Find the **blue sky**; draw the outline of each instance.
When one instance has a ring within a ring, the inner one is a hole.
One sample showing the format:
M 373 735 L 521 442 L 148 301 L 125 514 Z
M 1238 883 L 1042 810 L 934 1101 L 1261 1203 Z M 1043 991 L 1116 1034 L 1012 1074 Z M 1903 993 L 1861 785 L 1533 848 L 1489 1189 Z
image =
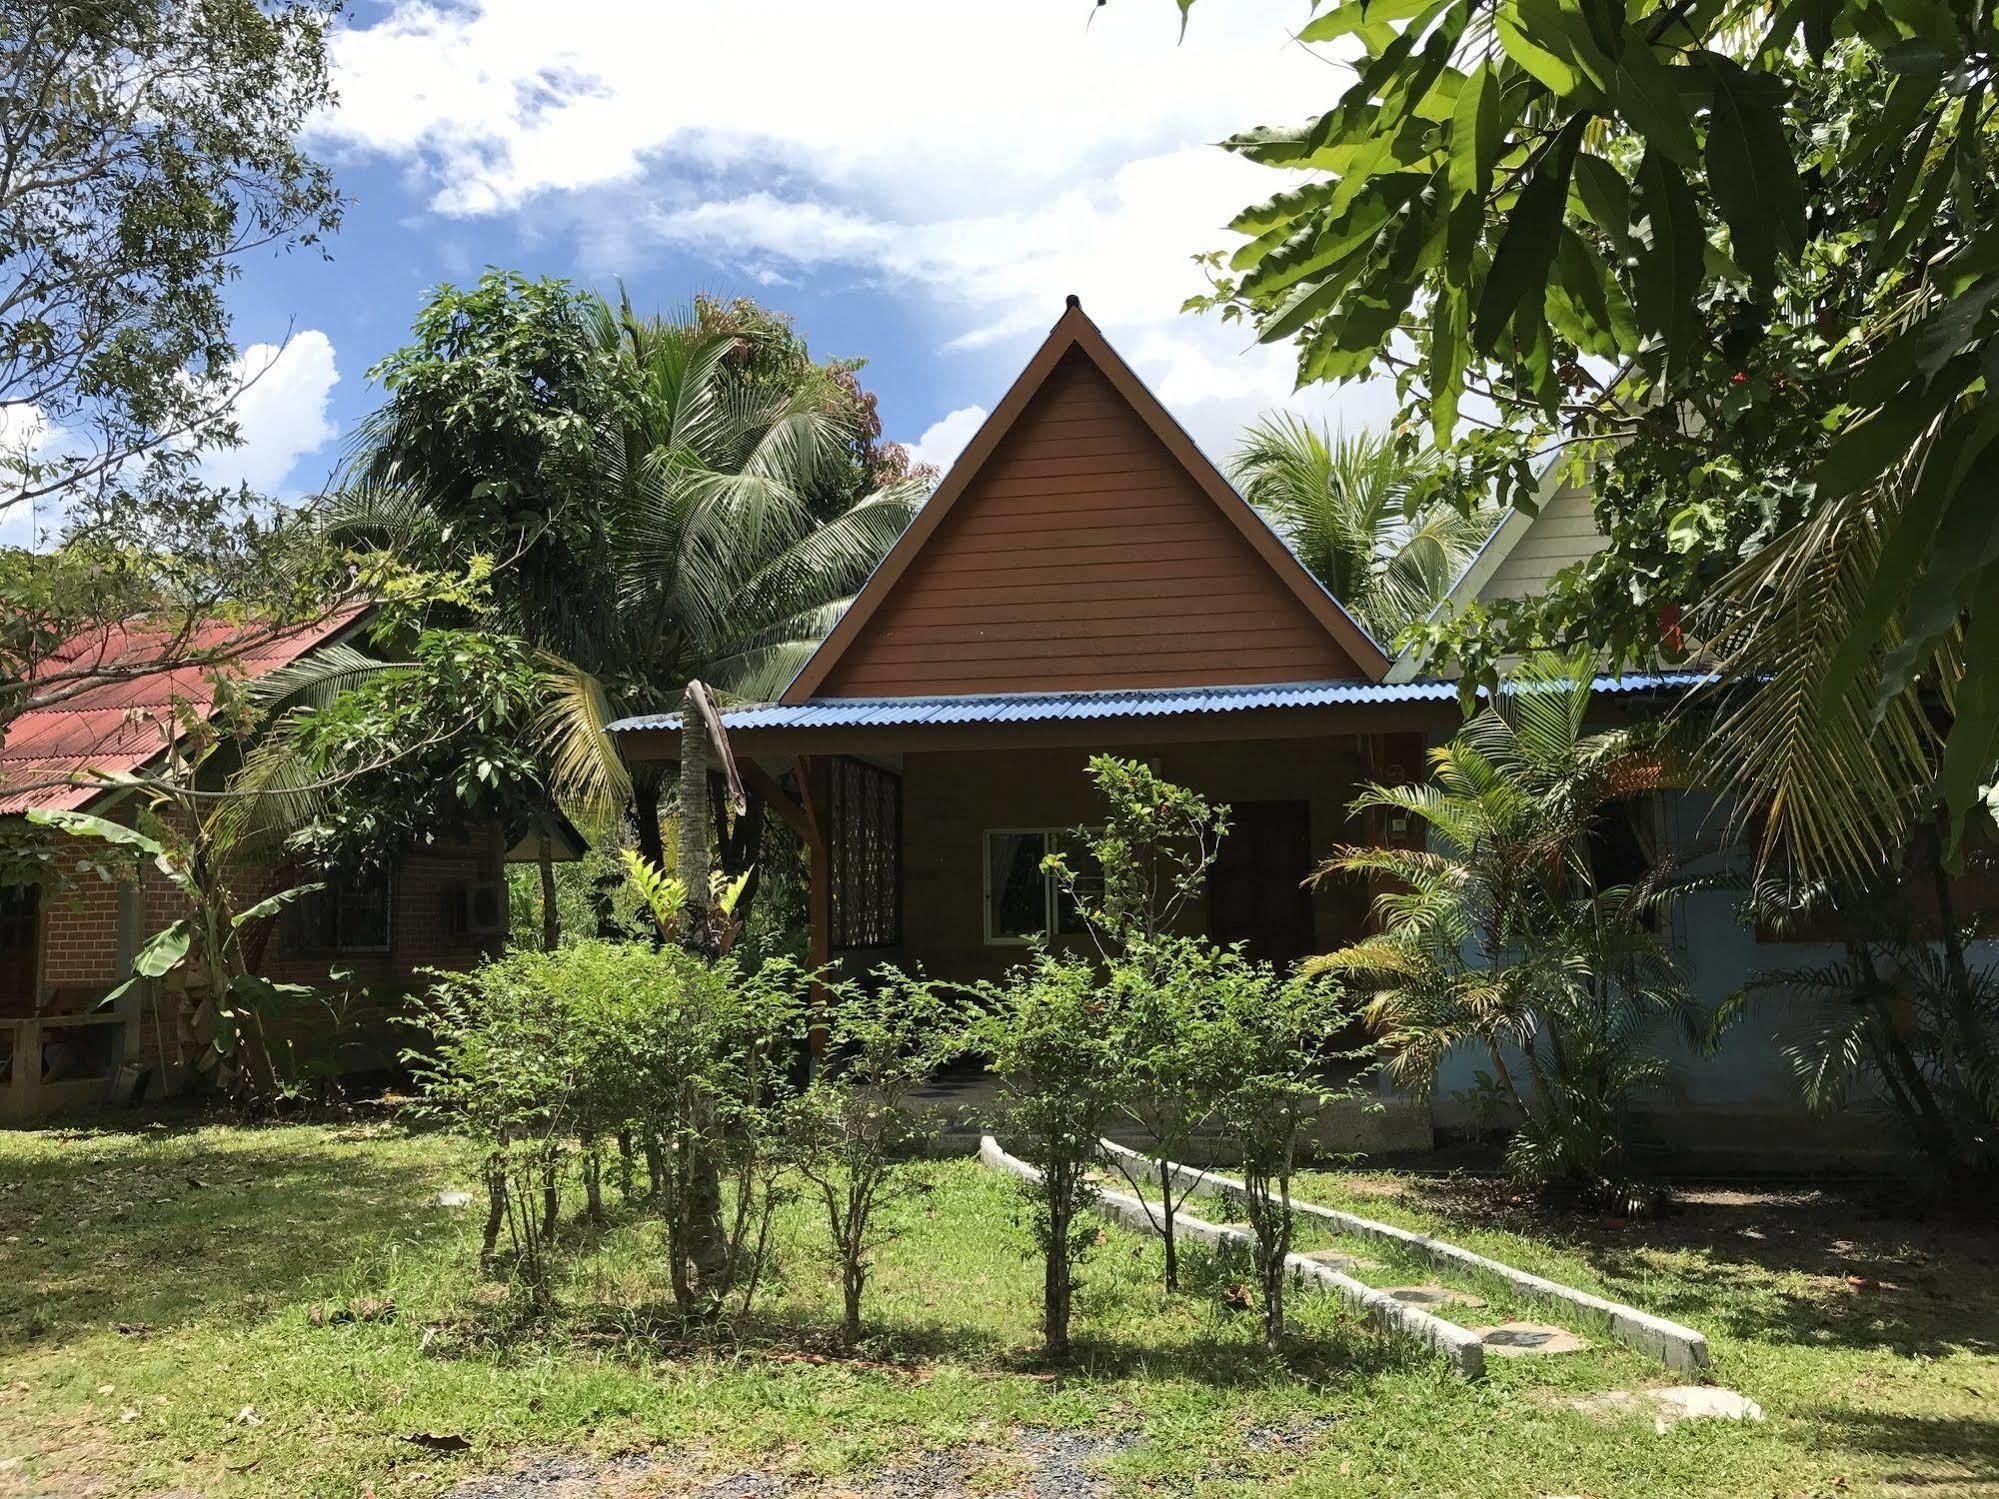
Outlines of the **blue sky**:
M 253 368 L 271 364 L 240 412 L 247 445 L 210 466 L 280 494 L 319 488 L 356 420 L 376 401 L 364 372 L 404 338 L 425 289 L 493 264 L 605 286 L 620 276 L 642 308 L 682 305 L 698 290 L 747 293 L 794 314 L 816 353 L 866 356 L 889 436 L 947 463 L 1074 293 L 1211 454 L 1222 455 L 1244 420 L 1282 404 L 1351 424 L 1383 421 L 1392 403 L 1380 387 L 1291 395 L 1289 350 L 1251 350 L 1242 331 L 1177 311 L 1201 283 L 1191 254 L 1228 243 L 1226 218 L 1283 181 L 1211 147 L 1232 129 L 1305 117 L 1344 87 L 1345 71 L 1289 40 L 1306 8 L 1263 0 L 1200 0 L 1185 44 L 1169 0 L 848 0 L 473 0 L 469 3 L 354 0 L 333 42 L 341 104 L 311 130 L 353 204 L 327 261 L 306 253 L 251 263 L 236 291 L 238 334 Z

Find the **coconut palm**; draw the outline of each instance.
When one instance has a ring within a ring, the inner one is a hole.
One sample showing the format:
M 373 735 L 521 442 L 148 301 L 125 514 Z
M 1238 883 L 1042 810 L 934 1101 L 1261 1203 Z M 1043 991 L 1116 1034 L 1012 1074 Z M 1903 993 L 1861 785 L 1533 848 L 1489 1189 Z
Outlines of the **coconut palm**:
M 1449 745 L 1433 751 L 1430 784 L 1367 787 L 1353 806 L 1403 814 L 1428 834 L 1426 847 L 1351 845 L 1336 849 L 1316 878 L 1362 877 L 1376 884 L 1377 931 L 1311 963 L 1340 974 L 1369 997 L 1363 1014 L 1390 1053 L 1390 1073 L 1418 1087 L 1429 1087 L 1446 1056 L 1471 1049 L 1491 1064 L 1490 1085 L 1519 1121 L 1508 1161 L 1521 1175 L 1607 1201 L 1621 1198 L 1625 1115 L 1634 1096 L 1672 1080 L 1648 1033 L 1660 1019 L 1678 1020 L 1692 1037 L 1704 1040 L 1708 1029 L 1648 918 L 1684 890 L 1661 861 L 1630 883 L 1612 883 L 1601 875 L 1596 847 L 1622 803 L 1665 782 L 1667 762 L 1656 747 L 1628 731 L 1582 732 L 1590 694 L 1587 661 L 1531 660 Z
M 1379 638 L 1386 640 L 1440 602 L 1489 533 L 1497 515 L 1483 508 L 1467 515 L 1447 505 L 1429 505 L 1410 513 L 1407 508 L 1416 484 L 1435 470 L 1435 458 L 1427 449 L 1410 456 L 1388 435 L 1369 431 L 1332 433 L 1291 414 L 1274 414 L 1249 427 L 1229 465 L 1230 476 L 1316 577 Z
M 551 782 L 558 795 L 630 809 L 642 855 L 661 864 L 659 812 L 663 787 L 654 769 L 626 767 L 606 727 L 624 715 L 679 710 L 687 683 L 697 679 L 744 698 L 774 695 L 810 652 L 914 513 L 922 488 L 906 483 L 862 498 L 823 524 L 811 513 L 808 495 L 843 434 L 817 390 L 746 389 L 728 376 L 734 336 L 703 331 L 692 319 L 637 316 L 627 301 L 569 295 L 530 314 L 568 354 L 554 364 L 578 387 L 552 393 L 559 411 L 513 425 L 533 441 L 492 444 L 502 465 L 522 446 L 535 454 L 526 479 L 488 480 L 467 490 L 464 466 L 435 435 L 438 402 L 397 399 L 418 383 L 406 377 L 365 429 L 332 523 L 345 536 L 426 560 L 495 555 L 494 594 L 503 621 L 544 652 L 547 708 L 542 718 Z M 487 393 L 490 375 L 471 373 L 474 393 L 495 405 L 550 403 L 543 385 Z

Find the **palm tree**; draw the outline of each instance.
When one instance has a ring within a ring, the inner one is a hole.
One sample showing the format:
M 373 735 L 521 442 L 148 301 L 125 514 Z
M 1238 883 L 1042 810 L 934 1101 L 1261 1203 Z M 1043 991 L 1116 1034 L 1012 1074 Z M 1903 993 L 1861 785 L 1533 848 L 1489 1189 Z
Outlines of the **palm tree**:
M 572 321 L 564 337 L 589 354 L 591 390 L 572 393 L 569 406 L 541 430 L 579 419 L 592 429 L 584 459 L 563 473 L 574 494 L 543 503 L 516 535 L 498 527 L 510 549 L 497 559 L 494 588 L 503 620 L 544 653 L 547 707 L 542 719 L 552 787 L 561 796 L 630 811 L 642 855 L 663 864 L 659 813 L 664 788 L 655 768 L 626 766 L 606 728 L 623 715 L 680 710 L 688 682 L 699 679 L 741 698 L 775 695 L 834 622 L 921 502 L 922 486 L 905 483 L 864 497 L 822 524 L 811 512 L 810 493 L 842 434 L 819 390 L 746 389 L 728 374 L 733 335 L 705 332 L 690 318 L 639 317 L 627 302 L 588 295 L 552 315 Z M 464 475 L 421 424 L 427 413 L 393 400 L 366 425 L 351 467 L 356 481 L 333 511 L 342 534 L 423 558 L 494 548 L 474 527 L 444 525 L 429 495 L 440 492 L 506 516 L 505 497 L 457 496 Z
M 1467 515 L 1446 504 L 1408 509 L 1418 483 L 1436 471 L 1436 458 L 1428 449 L 1409 456 L 1390 436 L 1370 431 L 1333 434 L 1292 414 L 1275 414 L 1250 427 L 1229 464 L 1230 475 L 1248 499 L 1292 547 L 1306 567 L 1377 636 L 1386 640 L 1439 604 L 1491 530 L 1497 515 L 1483 507 Z
M 587 630 L 550 668 L 551 706 L 547 719 L 558 791 L 598 799 L 635 798 L 643 828 L 659 790 L 632 776 L 602 728 L 616 716 L 681 709 L 687 683 L 699 679 L 740 698 L 773 697 L 802 664 L 906 525 L 922 497 L 922 486 L 904 483 L 866 496 L 822 524 L 811 514 L 810 490 L 843 436 L 817 390 L 748 391 L 731 384 L 726 371 L 734 336 L 702 332 L 692 321 L 636 317 L 628 303 L 592 298 L 584 308 L 594 340 L 618 368 L 627 398 L 604 451 L 602 502 L 610 576 Z
M 1366 787 L 1353 809 L 1399 812 L 1428 833 L 1427 846 L 1348 846 L 1337 849 L 1315 878 L 1362 877 L 1376 884 L 1376 931 L 1310 965 L 1338 973 L 1370 996 L 1363 1013 L 1389 1050 L 1391 1075 L 1428 1088 L 1447 1055 L 1471 1048 L 1491 1063 L 1491 1085 L 1521 1123 L 1508 1153 L 1521 1175 L 1605 1201 L 1620 1198 L 1624 1116 L 1634 1095 L 1670 1079 L 1646 1032 L 1658 1018 L 1676 1018 L 1696 1040 L 1706 1038 L 1702 1018 L 1648 918 L 1687 887 L 1668 878 L 1663 860 L 1627 884 L 1606 881 L 1596 849 L 1628 798 L 1666 783 L 1668 762 L 1657 747 L 1625 730 L 1583 734 L 1590 693 L 1588 662 L 1543 657 L 1529 662 L 1449 745 L 1432 751 L 1432 783 Z

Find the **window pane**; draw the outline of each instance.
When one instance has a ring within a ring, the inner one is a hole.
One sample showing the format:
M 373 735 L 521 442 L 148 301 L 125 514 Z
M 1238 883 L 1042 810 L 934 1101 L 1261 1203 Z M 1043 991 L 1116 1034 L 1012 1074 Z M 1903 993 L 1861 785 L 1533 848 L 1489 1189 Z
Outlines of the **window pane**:
M 343 950 L 381 949 L 389 946 L 389 886 L 386 870 L 377 870 L 351 877 L 340 889 L 338 945 Z
M 1055 834 L 1056 846 L 1066 866 L 1076 878 L 1076 889 L 1084 904 L 1093 906 L 1101 901 L 1103 890 L 1102 870 L 1088 844 L 1071 832 Z M 1065 935 L 1082 934 L 1086 929 L 1086 925 L 1068 889 L 1059 883 L 1056 888 L 1058 933 Z
M 297 952 L 314 952 L 329 949 L 334 945 L 337 911 L 337 894 L 332 888 L 323 888 L 304 895 L 287 906 L 284 912 L 285 941 L 288 948 Z
M 1046 923 L 1046 878 L 1039 867 L 1046 851 L 1045 834 L 1037 832 L 996 832 L 987 834 L 989 929 L 992 938 L 1023 938 L 1042 934 Z

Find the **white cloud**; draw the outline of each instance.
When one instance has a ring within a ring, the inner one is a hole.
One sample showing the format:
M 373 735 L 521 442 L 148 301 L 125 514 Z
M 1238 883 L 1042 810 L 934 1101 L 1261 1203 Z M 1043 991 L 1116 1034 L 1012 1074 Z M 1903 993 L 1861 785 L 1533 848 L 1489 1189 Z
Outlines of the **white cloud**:
M 280 494 L 299 459 L 320 449 L 338 433 L 328 411 L 329 396 L 338 379 L 333 345 L 324 332 L 309 328 L 294 335 L 282 346 L 266 343 L 250 345 L 237 360 L 237 378 L 249 380 L 233 411 L 243 445 L 210 453 L 202 459 L 203 476 L 219 484 L 245 483 L 262 494 Z
M 945 472 L 989 415 L 986 407 L 975 405 L 954 410 L 928 427 L 917 441 L 908 446 L 913 461 L 932 465 Z
M 387 154 L 409 166 L 439 215 L 466 217 L 521 211 L 527 224 L 572 220 L 591 273 L 637 270 L 640 257 L 669 244 L 762 284 L 838 268 L 918 301 L 938 327 L 943 359 L 999 348 L 1023 356 L 1073 291 L 1159 394 L 1208 446 L 1225 445 L 1242 418 L 1278 403 L 1328 409 L 1323 393 L 1292 401 L 1289 350 L 1245 349 L 1245 334 L 1180 314 L 1181 301 L 1203 285 L 1190 256 L 1228 241 L 1225 225 L 1237 209 L 1285 185 L 1277 176 L 1215 149 L 1214 140 L 1249 125 L 1300 120 L 1330 104 L 1348 75 L 1290 40 L 1304 12 L 1258 0 L 1202 0 L 1183 46 L 1176 9 L 1160 0 L 1010 0 L 1005 6 L 878 0 L 858 9 L 809 0 L 565 1 L 562 26 L 551 29 L 544 0 L 402 1 L 377 25 L 339 32 L 335 49 L 342 105 L 319 127 L 338 148 Z M 1377 419 L 1393 404 L 1377 390 L 1335 398 L 1344 420 Z M 755 59 L 753 66 L 659 66 L 673 56 Z

